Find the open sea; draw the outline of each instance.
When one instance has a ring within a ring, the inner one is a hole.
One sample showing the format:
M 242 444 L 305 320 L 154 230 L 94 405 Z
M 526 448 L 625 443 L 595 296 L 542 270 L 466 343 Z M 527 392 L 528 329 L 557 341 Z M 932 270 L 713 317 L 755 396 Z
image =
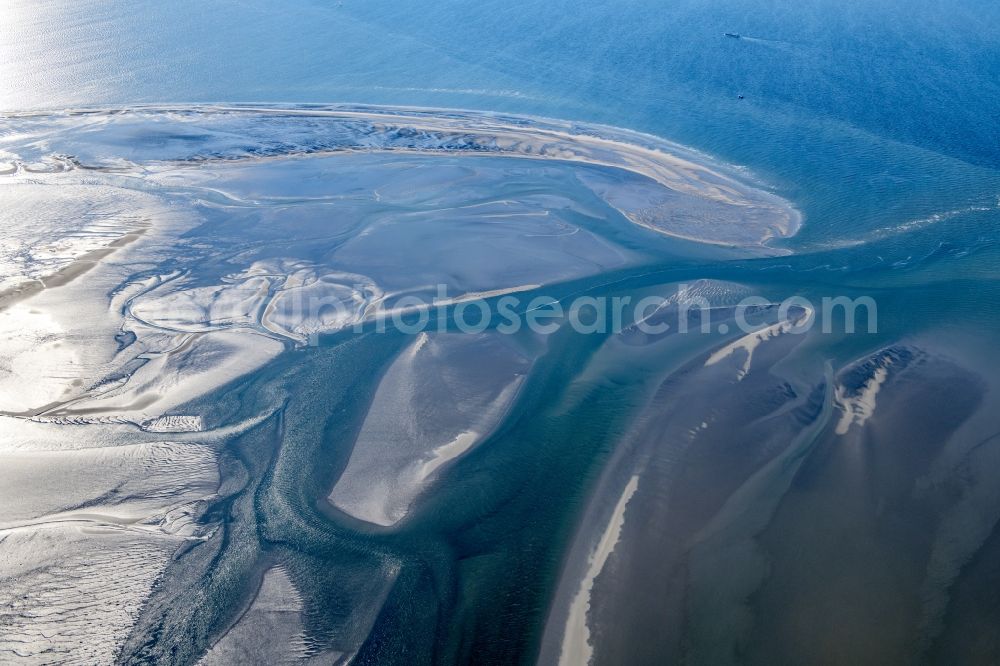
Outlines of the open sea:
M 0 526 L 0 663 L 709 664 L 985 664 L 1000 661 L 1000 351 L 1000 4 L 983 0 L 575 2 L 537 1 L 129 2 L 0 0 Z M 671 322 L 670 333 L 646 333 L 638 316 L 614 332 L 457 330 L 459 304 L 476 297 L 494 308 L 512 294 L 527 315 L 533 295 L 567 304 L 574 298 L 667 298 L 649 318 Z M 418 317 L 409 299 L 431 300 L 448 288 L 443 330 L 377 330 L 369 315 L 376 306 Z M 878 325 L 851 332 L 838 314 L 800 336 L 790 326 L 831 298 L 874 302 Z M 676 333 L 685 302 L 709 303 L 709 334 Z M 737 302 L 751 294 L 762 300 L 753 333 L 739 334 Z

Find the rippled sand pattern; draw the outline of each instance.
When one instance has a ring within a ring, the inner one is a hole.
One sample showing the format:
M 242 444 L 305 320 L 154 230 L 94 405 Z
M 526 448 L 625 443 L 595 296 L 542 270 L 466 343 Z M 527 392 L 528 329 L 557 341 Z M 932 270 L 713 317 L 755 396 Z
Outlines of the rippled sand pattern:
M 879 305 L 886 328 L 852 337 L 810 327 L 822 308 L 780 305 L 789 296 L 822 297 L 844 275 L 844 292 L 860 293 L 843 261 L 828 253 L 819 273 L 795 238 L 803 222 L 797 209 L 733 167 L 659 138 L 604 126 L 492 113 L 345 106 L 145 107 L 5 115 L 0 126 L 0 224 L 8 231 L 0 261 L 0 663 L 723 663 L 905 663 L 931 656 L 949 664 L 988 643 L 990 602 L 976 595 L 995 581 L 997 506 L 994 362 L 973 326 L 958 343 L 930 314 L 917 331 L 897 313 L 934 310 L 911 270 L 929 257 L 893 267 Z M 458 313 L 510 297 L 524 315 L 539 295 L 564 305 L 579 296 L 657 300 L 613 329 L 581 333 L 558 319 L 550 332 L 459 331 Z M 738 303 L 759 295 L 748 331 Z M 413 332 L 404 324 L 425 315 L 440 328 Z M 981 312 L 996 304 L 984 288 Z

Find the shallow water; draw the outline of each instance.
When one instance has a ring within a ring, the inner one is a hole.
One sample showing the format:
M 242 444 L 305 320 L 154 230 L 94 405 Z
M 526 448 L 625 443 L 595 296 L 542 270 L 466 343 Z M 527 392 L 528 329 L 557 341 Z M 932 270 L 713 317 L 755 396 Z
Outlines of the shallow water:
M 0 34 L 0 219 L 6 232 L 0 256 L 0 478 L 0 606 L 0 661 L 71 663 L 516 663 L 898 663 L 991 663 L 1000 656 L 993 629 L 1000 485 L 990 472 L 1000 449 L 996 416 L 999 212 L 996 7 L 987 3 L 775 6 L 769 3 L 566 6 L 349 2 L 297 5 L 295 12 L 257 5 L 11 4 Z M 552 333 L 456 330 L 461 303 L 510 297 L 524 316 L 532 298 L 667 297 L 646 323 L 670 322 L 670 330 L 651 334 L 627 317 L 619 329 L 581 335 L 562 319 Z M 874 298 L 878 330 L 846 334 L 841 318 L 797 335 L 792 325 L 811 311 L 773 306 L 794 295 L 818 305 L 824 297 Z M 379 307 L 413 322 L 432 298 L 444 304 L 429 335 L 377 324 Z M 708 304 L 709 332 L 679 333 L 686 303 Z M 737 303 L 750 294 L 764 298 L 752 333 L 739 332 Z M 399 109 L 399 105 L 492 112 Z

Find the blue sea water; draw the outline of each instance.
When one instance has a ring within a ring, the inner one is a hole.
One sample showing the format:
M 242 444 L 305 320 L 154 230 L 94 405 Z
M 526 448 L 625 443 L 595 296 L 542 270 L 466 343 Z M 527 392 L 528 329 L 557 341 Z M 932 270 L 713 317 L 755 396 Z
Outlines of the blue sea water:
M 877 349 L 924 336 L 979 353 L 991 348 L 1000 322 L 1000 4 L 983 0 L 836 2 L 830 0 L 629 2 L 344 0 L 331 2 L 75 2 L 11 0 L 0 18 L 0 113 L 141 105 L 351 103 L 503 112 L 602 123 L 665 137 L 716 158 L 793 203 L 804 215 L 798 235 L 775 242 L 788 256 L 703 263 L 697 276 L 739 282 L 776 295 L 874 295 L 879 299 L 880 335 L 811 345 L 802 356 L 831 361 L 846 375 L 911 362 L 943 377 L 940 400 L 932 390 L 908 395 L 918 414 L 973 412 L 975 381 L 906 351 Z M 544 539 L 551 532 L 567 543 L 588 496 L 575 482 L 599 474 L 589 465 L 611 458 L 611 442 L 629 428 L 615 420 L 640 409 L 643 400 L 609 382 L 579 379 L 593 355 L 624 383 L 649 371 L 642 361 L 599 356 L 594 342 L 566 342 L 567 354 L 544 361 L 528 393 L 535 418 L 513 419 L 488 452 L 468 462 L 414 522 L 389 537 L 322 523 L 309 511 L 344 455 L 333 443 L 352 438 L 350 419 L 362 416 L 369 395 L 323 379 L 330 376 L 368 388 L 403 340 L 319 349 L 310 368 L 286 355 L 262 373 L 261 386 L 289 375 L 300 383 L 283 418 L 233 440 L 234 455 L 257 482 L 253 510 L 233 499 L 232 522 L 248 533 L 252 510 L 267 550 L 248 570 L 280 560 L 298 585 L 314 582 L 306 614 L 316 645 L 334 644 L 353 630 L 345 606 L 382 594 L 364 586 L 386 552 L 405 565 L 359 661 L 530 661 L 536 656 L 563 552 Z M 960 495 L 976 474 L 964 468 L 946 483 L 919 465 L 922 454 L 952 437 L 950 416 L 922 422 L 891 401 L 883 437 L 850 449 L 822 439 L 770 530 L 760 532 L 781 575 L 751 591 L 760 618 L 802 611 L 811 630 L 824 623 L 820 603 L 802 604 L 795 595 L 818 579 L 824 594 L 864 585 L 865 555 L 906 564 L 869 587 L 894 591 L 884 580 L 928 568 L 922 554 L 921 520 L 933 514 L 911 488 L 898 478 L 920 477 L 919 488 Z M 999 541 L 987 534 L 962 562 L 970 575 L 949 588 L 956 601 L 935 631 L 941 664 L 962 651 L 962 631 L 988 623 L 997 609 L 976 597 L 976 586 L 990 581 Z M 161 599 L 164 620 L 143 616 L 152 637 L 200 627 L 198 650 L 214 641 L 252 594 L 229 572 L 205 583 L 212 596 L 194 620 Z M 602 663 L 682 654 L 669 637 L 632 646 L 660 599 L 619 607 L 594 609 L 595 626 L 622 611 L 621 634 L 608 637 Z M 236 217 L 189 232 L 204 272 L 222 280 L 231 268 L 213 252 L 221 229 L 235 245 L 243 232 L 278 244 L 293 232 Z M 853 653 L 826 644 L 798 649 L 794 629 L 762 621 L 747 661 L 825 655 L 846 664 Z M 852 544 L 840 562 L 823 559 L 845 543 L 809 531 L 817 519 L 891 544 L 873 555 Z M 750 406 L 733 399 L 730 428 L 766 449 L 753 409 L 792 386 L 763 387 Z M 260 396 L 243 399 L 241 386 L 205 407 L 224 416 L 251 414 Z M 874 617 L 903 616 L 935 594 L 906 579 L 907 601 Z M 128 643 L 134 662 L 170 649 L 137 632 Z M 685 388 L 702 386 L 681 373 L 676 385 L 660 389 L 665 414 Z M 745 452 L 710 440 L 705 461 L 736 461 Z M 872 637 L 843 618 L 849 603 L 830 612 L 840 623 L 828 635 Z M 294 462 L 268 471 L 277 440 Z M 655 519 L 660 506 L 639 496 L 636 509 Z M 809 405 L 788 418 L 808 421 L 825 408 Z M 669 434 L 686 415 L 672 413 L 661 429 Z M 839 572 L 851 585 L 825 581 L 818 572 Z M 284 513 L 285 503 L 307 516 L 298 524 Z M 543 451 L 540 459 L 525 463 L 524 449 Z M 996 367 L 996 355 L 982 357 L 983 372 Z M 642 576 L 620 577 L 641 592 Z M 817 362 L 817 383 L 831 381 Z M 304 481 L 288 470 L 309 469 Z M 654 580 L 646 595 L 663 592 Z
M 172 102 L 352 102 L 516 112 L 612 124 L 664 136 L 746 168 L 796 202 L 809 220 L 796 242 L 814 251 L 838 243 L 875 240 L 886 231 L 937 215 L 947 215 L 949 223 L 923 238 L 919 222 L 900 248 L 895 239 L 876 253 L 889 263 L 926 254 L 938 240 L 966 249 L 992 242 L 1000 190 L 1000 105 L 999 9 L 995 3 L 968 0 L 943 6 L 933 2 L 721 2 L 481 3 L 347 2 L 243 3 L 194 3 L 12 2 L 0 33 L 0 110 Z

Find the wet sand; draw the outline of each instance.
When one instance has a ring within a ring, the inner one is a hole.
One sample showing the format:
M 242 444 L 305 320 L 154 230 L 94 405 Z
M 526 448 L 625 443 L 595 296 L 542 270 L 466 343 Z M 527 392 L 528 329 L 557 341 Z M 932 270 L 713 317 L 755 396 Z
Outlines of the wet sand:
M 24 167 L 0 178 L 11 188 L 33 169 L 23 200 L 50 203 L 45 218 L 60 235 L 34 239 L 28 226 L 5 261 L 0 327 L 9 340 L 0 351 L 1 423 L 17 512 L 0 544 L 0 574 L 17 581 L 9 601 L 17 612 L 0 622 L 0 648 L 34 657 L 71 646 L 90 661 L 198 663 L 238 658 L 267 631 L 274 659 L 351 659 L 358 663 L 484 662 L 625 663 L 906 660 L 932 654 L 958 655 L 968 635 L 989 654 L 987 630 L 968 616 L 987 604 L 975 587 L 991 580 L 996 521 L 988 373 L 931 341 L 904 341 L 900 326 L 858 341 L 794 331 L 809 310 L 780 319 L 777 301 L 817 285 L 787 273 L 781 244 L 799 229 L 795 208 L 702 155 L 653 137 L 598 126 L 463 112 L 335 107 L 305 109 L 194 107 L 5 117 L 23 133 L 0 142 Z M 477 297 L 666 296 L 646 323 L 671 323 L 670 331 L 580 334 L 563 325 L 551 336 L 377 331 L 377 311 L 419 313 L 412 299 L 439 297 L 447 313 Z M 677 333 L 680 304 L 703 297 L 711 302 L 708 334 Z M 734 304 L 762 288 L 769 296 L 754 332 L 737 331 Z M 36 276 L 22 254 L 57 268 Z M 52 162 L 53 145 L 75 158 Z M 97 590 L 95 604 L 73 602 Z

